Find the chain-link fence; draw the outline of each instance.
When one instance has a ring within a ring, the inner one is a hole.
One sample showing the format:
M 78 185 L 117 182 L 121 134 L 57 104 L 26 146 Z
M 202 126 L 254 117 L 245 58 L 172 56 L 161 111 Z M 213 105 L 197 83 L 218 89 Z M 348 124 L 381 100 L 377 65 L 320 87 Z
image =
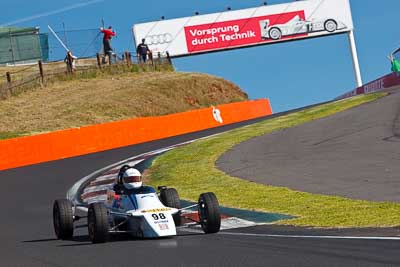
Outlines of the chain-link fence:
M 57 36 L 59 37 L 68 49 L 72 51 L 73 55 L 77 56 L 79 58 L 84 58 L 95 57 L 97 53 L 101 53 L 102 49 L 102 36 L 99 29 L 88 29 L 86 30 L 56 31 Z M 53 34 L 49 34 L 48 42 L 49 44 L 48 48 L 49 50 L 49 61 L 56 61 L 63 60 L 65 57 L 67 52 L 57 39 Z
M 67 51 L 52 33 L 39 33 L 39 28 L 21 28 L 9 27 L 7 28 L 0 28 L 0 65 L 6 65 L 27 64 L 41 60 L 44 62 L 53 61 L 59 61 L 65 58 Z M 102 50 L 102 36 L 97 28 L 84 30 L 56 31 L 58 37 L 73 54 L 79 58 L 86 58 L 93 57 Z

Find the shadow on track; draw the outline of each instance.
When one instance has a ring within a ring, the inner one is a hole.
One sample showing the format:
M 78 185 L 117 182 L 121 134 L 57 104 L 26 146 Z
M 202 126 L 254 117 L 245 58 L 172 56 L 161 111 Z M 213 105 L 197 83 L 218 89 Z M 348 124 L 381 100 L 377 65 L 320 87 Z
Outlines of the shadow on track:
M 49 238 L 47 239 L 43 239 L 31 240 L 27 240 L 21 242 L 23 243 L 36 243 L 47 242 L 56 241 L 59 239 L 53 238 Z
M 193 236 L 204 236 L 204 233 L 184 232 L 180 232 L 177 236 L 169 237 L 155 238 L 157 239 L 151 238 L 142 238 L 134 237 L 128 234 L 111 234 L 107 242 L 107 243 L 124 242 L 154 242 L 160 246 L 173 246 L 177 245 L 178 240 L 176 239 L 179 237 L 185 238 Z M 20 243 L 50 243 L 56 241 L 67 242 L 64 244 L 54 245 L 57 247 L 74 247 L 92 245 L 101 245 L 99 244 L 93 244 L 90 239 L 89 235 L 78 235 L 73 237 L 70 239 L 65 240 L 61 240 L 54 238 L 49 238 L 29 240 L 25 240 Z

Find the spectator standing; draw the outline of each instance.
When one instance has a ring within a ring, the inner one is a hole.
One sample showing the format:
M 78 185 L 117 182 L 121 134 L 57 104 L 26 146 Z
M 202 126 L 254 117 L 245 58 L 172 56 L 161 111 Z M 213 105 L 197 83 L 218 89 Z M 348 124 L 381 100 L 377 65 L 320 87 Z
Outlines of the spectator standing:
M 111 44 L 111 38 L 114 36 L 116 36 L 116 33 L 112 30 L 112 26 L 109 26 L 108 29 L 105 29 L 101 27 L 100 30 L 103 34 L 103 43 L 104 55 L 109 57 L 109 61 L 111 64 L 113 50 Z
M 147 44 L 145 44 L 145 40 L 143 37 L 142 42 L 142 43 L 137 46 L 137 51 L 136 51 L 139 56 L 139 59 L 145 63 L 147 59 L 147 55 L 151 53 L 151 52 Z

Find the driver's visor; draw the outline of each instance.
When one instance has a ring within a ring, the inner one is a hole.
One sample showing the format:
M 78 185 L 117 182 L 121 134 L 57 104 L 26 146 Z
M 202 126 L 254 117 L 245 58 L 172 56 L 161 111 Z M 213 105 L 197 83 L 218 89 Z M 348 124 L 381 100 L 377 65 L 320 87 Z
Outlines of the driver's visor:
M 123 178 L 125 183 L 129 183 L 140 182 L 141 180 L 141 176 L 127 176 Z

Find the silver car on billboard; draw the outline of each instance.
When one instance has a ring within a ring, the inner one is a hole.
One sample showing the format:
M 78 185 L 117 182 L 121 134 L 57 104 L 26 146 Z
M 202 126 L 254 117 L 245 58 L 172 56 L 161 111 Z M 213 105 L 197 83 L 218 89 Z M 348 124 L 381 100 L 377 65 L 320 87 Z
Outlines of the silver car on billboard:
M 348 28 L 345 24 L 337 20 L 332 18 L 320 19 L 314 19 L 310 21 L 301 18 L 297 14 L 295 17 L 285 24 L 280 24 L 270 25 L 270 20 L 260 20 L 261 35 L 263 39 L 267 39 L 278 40 L 285 36 L 288 36 L 300 34 L 309 33 L 326 31 L 327 32 L 332 33 L 338 30 L 342 30 Z

